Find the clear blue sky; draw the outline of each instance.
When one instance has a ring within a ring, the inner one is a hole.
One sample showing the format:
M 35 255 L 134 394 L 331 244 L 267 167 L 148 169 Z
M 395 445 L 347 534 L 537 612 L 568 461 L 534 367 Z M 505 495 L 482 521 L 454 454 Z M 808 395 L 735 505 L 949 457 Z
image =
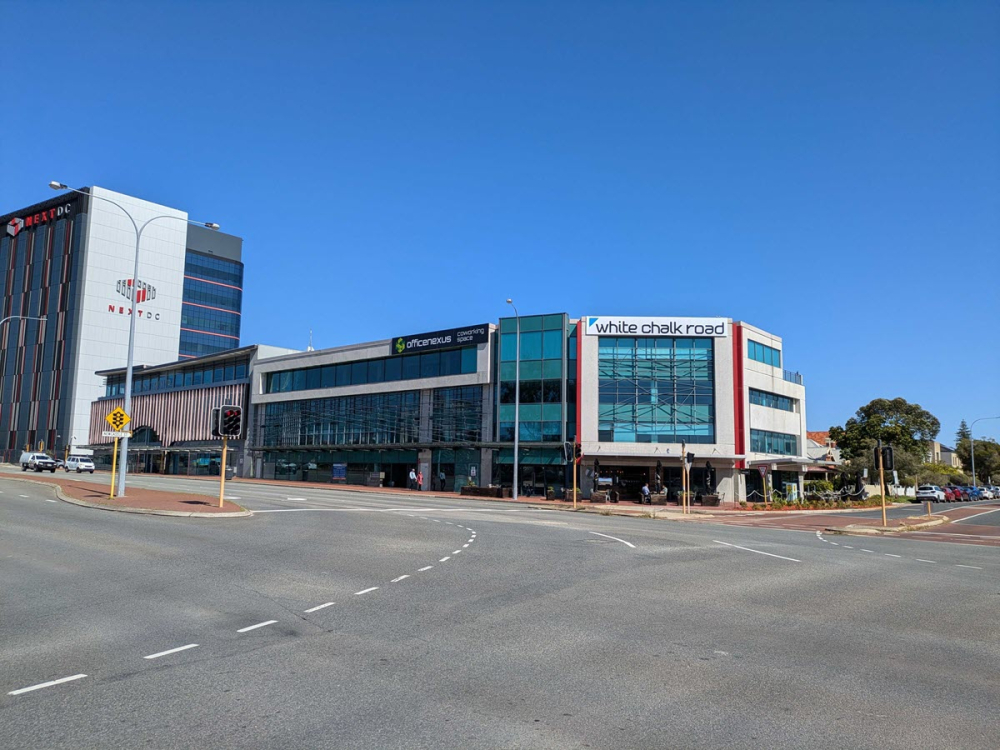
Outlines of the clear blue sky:
M 245 238 L 244 341 L 304 347 L 311 327 L 317 348 L 499 319 L 514 296 L 522 313 L 722 315 L 751 322 L 784 337 L 786 365 L 806 377 L 810 429 L 841 423 L 871 398 L 902 396 L 941 418 L 943 443 L 951 443 L 959 420 L 1000 414 L 1000 5 L 994 2 L 588 2 L 44 3 L 5 2 L 4 62 L 5 104 L 0 133 L 0 208 L 6 212 L 50 196 L 48 180 L 99 185 L 174 206 Z M 983 434 L 1000 436 L 1000 421 L 979 423 Z

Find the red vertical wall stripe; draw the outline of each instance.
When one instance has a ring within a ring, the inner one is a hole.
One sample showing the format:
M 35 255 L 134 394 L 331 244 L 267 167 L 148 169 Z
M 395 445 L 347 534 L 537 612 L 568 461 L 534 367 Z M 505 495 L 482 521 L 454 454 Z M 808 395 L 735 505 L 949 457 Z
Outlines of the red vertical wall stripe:
M 733 328 L 733 378 L 734 402 L 735 451 L 737 455 L 745 455 L 746 443 L 746 424 L 744 404 L 745 387 L 744 378 L 743 343 L 743 333 L 741 325 L 734 323 Z M 746 464 L 745 459 L 739 459 L 737 463 L 737 468 L 745 468 Z

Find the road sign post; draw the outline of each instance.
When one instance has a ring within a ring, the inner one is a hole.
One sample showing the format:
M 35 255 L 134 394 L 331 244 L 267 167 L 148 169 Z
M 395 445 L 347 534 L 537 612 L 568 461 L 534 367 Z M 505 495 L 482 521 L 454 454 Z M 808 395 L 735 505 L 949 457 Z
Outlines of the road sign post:
M 115 495 L 115 478 L 117 466 L 118 443 L 118 439 L 116 436 L 114 439 L 113 458 L 111 480 L 111 485 L 109 499 L 114 499 Z
M 223 508 L 224 498 L 224 493 L 227 457 L 227 438 L 224 436 L 222 440 L 222 449 L 220 473 L 220 484 L 219 509 Z
M 769 500 L 769 496 L 767 484 L 767 466 L 762 464 L 758 466 L 758 471 L 760 475 L 762 484 L 762 494 L 765 505 L 765 509 Z
M 117 461 L 119 441 L 120 438 L 130 436 L 129 432 L 124 431 L 125 426 L 131 421 L 130 416 L 119 406 L 104 418 L 112 429 L 101 433 L 103 437 L 114 437 L 113 459 L 111 481 L 110 499 L 114 499 L 115 495 L 115 479 L 117 471 Z
M 878 445 L 879 469 L 881 501 L 883 527 L 887 526 L 886 501 L 885 495 L 886 491 L 884 472 L 884 459 L 885 455 L 883 451 L 882 440 L 879 438 Z

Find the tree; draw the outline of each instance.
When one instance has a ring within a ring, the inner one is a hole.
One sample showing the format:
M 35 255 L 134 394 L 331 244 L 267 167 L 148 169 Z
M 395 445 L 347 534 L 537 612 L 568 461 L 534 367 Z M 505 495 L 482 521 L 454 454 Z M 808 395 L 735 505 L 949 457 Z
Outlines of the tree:
M 1000 445 L 994 440 L 986 440 L 976 439 L 975 444 L 975 450 L 976 476 L 979 484 L 991 477 L 995 481 L 1000 481 Z M 956 453 L 959 457 L 966 471 L 971 477 L 971 458 L 970 441 L 966 439 L 959 442 L 956 446 Z
M 896 450 L 926 456 L 928 444 L 937 438 L 940 428 L 939 420 L 917 404 L 911 404 L 901 397 L 890 400 L 876 399 L 862 407 L 845 423 L 844 427 L 834 426 L 830 428 L 830 437 L 841 450 L 845 459 L 856 459 L 871 449 L 874 440 L 882 439 L 883 443 L 893 445 Z
M 894 464 L 902 485 L 911 485 L 916 481 L 925 482 L 930 481 L 926 476 L 925 468 L 929 466 L 936 469 L 937 465 L 925 465 L 926 453 L 921 449 L 910 451 L 894 448 Z M 879 481 L 879 466 L 875 463 L 874 452 L 875 440 L 868 440 L 865 445 L 856 456 L 851 459 L 847 472 L 853 476 L 868 469 L 868 484 L 878 485 Z M 891 484 L 893 479 L 891 471 L 886 471 L 886 482 Z M 953 472 L 957 475 L 962 474 L 956 468 Z M 977 446 L 977 474 L 978 472 L 978 444 Z
M 960 423 L 960 425 L 956 434 L 956 445 L 964 440 L 969 440 L 971 436 L 971 431 L 964 419 Z

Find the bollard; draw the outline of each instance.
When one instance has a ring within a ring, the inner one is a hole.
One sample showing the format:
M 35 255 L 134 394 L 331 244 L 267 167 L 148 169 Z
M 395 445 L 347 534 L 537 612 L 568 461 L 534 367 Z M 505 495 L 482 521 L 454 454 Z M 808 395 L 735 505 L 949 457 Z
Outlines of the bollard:
M 932 515 L 931 510 L 931 502 L 927 500 L 926 504 L 927 514 L 925 514 L 929 517 Z

